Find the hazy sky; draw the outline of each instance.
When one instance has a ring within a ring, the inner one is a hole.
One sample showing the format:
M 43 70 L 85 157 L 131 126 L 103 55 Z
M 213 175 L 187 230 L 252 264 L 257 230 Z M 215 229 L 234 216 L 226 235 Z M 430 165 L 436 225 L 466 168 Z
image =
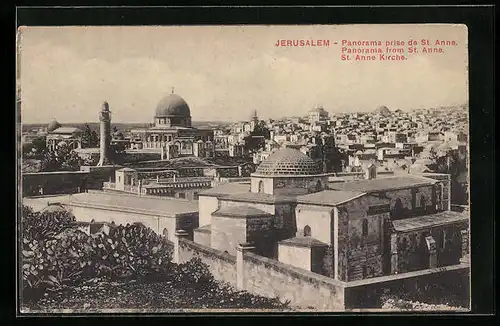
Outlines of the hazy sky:
M 109 102 L 114 122 L 152 122 L 157 103 L 175 87 L 175 93 L 183 97 L 190 106 L 193 120 L 220 120 L 231 121 L 248 119 L 255 108 L 262 119 L 305 114 L 316 105 L 321 105 L 329 112 L 345 112 L 357 110 L 371 110 L 383 104 L 392 109 L 405 109 L 461 104 L 468 100 L 467 81 L 467 29 L 462 25 L 346 25 L 333 26 L 135 27 L 31 27 L 22 29 L 20 40 L 20 79 L 22 103 L 22 119 L 24 123 L 45 123 L 55 118 L 60 122 L 86 122 L 98 121 L 98 112 L 104 99 Z M 459 45 L 446 49 L 444 54 L 413 55 L 406 61 L 369 62 L 340 61 L 341 40 L 406 40 L 411 39 L 455 40 Z M 274 47 L 277 39 L 326 39 L 340 43 L 329 47 Z

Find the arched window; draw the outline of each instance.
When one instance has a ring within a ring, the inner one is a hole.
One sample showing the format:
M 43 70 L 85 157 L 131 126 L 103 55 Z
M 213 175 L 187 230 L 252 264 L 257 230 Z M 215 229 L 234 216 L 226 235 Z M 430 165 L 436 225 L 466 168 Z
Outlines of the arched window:
M 316 191 L 321 191 L 322 189 L 322 184 L 320 180 L 318 180 L 316 184 Z
M 304 228 L 304 236 L 311 236 L 311 230 L 310 226 L 306 225 Z
M 363 236 L 367 236 L 368 234 L 368 221 L 367 219 L 363 219 L 362 226 L 362 234 Z
M 259 193 L 263 193 L 264 191 L 264 184 L 262 180 L 260 181 L 259 182 L 258 187 L 258 191 Z
M 163 230 L 163 236 L 164 236 L 167 241 L 168 239 L 168 231 L 165 227 Z

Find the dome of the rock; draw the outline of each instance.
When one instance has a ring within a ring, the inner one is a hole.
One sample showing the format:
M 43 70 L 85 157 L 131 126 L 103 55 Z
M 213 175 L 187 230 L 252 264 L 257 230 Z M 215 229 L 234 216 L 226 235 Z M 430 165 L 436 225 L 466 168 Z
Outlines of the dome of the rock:
M 188 118 L 191 116 L 189 107 L 187 103 L 183 98 L 178 95 L 174 94 L 169 94 L 169 95 L 161 99 L 158 104 L 156 108 L 155 115 L 156 118 L 162 117 L 169 118 L 175 117 L 182 118 Z

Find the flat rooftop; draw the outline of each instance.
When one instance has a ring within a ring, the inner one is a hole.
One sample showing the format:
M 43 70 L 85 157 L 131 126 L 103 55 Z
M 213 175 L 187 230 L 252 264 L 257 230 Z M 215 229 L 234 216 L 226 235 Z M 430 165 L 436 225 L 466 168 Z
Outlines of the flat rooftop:
M 329 188 L 336 190 L 366 192 L 379 191 L 397 189 L 401 189 L 422 186 L 432 185 L 437 181 L 432 179 L 423 177 L 406 175 L 408 176 L 403 176 L 387 177 L 378 179 L 364 180 L 351 181 L 340 183 L 329 183 Z
M 141 211 L 141 212 L 173 217 L 182 214 L 197 213 L 199 210 L 197 201 L 193 201 L 160 197 L 157 198 L 127 194 L 102 192 L 98 191 L 95 192 L 81 193 L 70 196 L 69 200 L 62 204 L 73 204 L 97 206 L 120 210 Z
M 224 196 L 237 193 L 248 193 L 250 190 L 250 183 L 238 183 L 226 182 L 228 183 L 223 183 L 217 186 L 203 191 L 199 193 L 199 195 L 214 196 Z
M 249 206 L 223 206 L 211 214 L 219 216 L 238 217 L 255 217 L 272 216 L 272 214 L 266 212 L 256 208 Z
M 312 204 L 330 206 L 334 206 L 351 200 L 361 196 L 365 193 L 361 192 L 349 191 L 337 190 L 325 190 L 320 192 L 299 196 L 296 199 L 297 203 L 304 204 Z
M 460 222 L 468 221 L 469 217 L 468 213 L 466 212 L 443 211 L 435 214 L 426 215 L 410 218 L 392 221 L 392 223 L 396 231 L 403 232 L 413 231 L 418 229 L 438 226 Z
M 292 246 L 301 247 L 305 247 L 309 248 L 314 247 L 321 247 L 328 246 L 327 244 L 320 241 L 314 238 L 310 237 L 293 237 L 295 238 L 286 239 L 279 242 L 279 244 Z

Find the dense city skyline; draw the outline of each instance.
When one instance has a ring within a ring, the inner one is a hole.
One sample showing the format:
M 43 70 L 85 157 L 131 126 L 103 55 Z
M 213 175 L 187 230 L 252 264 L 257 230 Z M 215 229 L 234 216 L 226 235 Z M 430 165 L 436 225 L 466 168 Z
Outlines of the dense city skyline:
M 24 123 L 45 123 L 55 118 L 62 123 L 85 121 L 97 121 L 97 114 L 104 99 L 110 103 L 114 123 L 151 123 L 158 100 L 170 93 L 172 88 L 189 103 L 194 121 L 230 121 L 247 120 L 255 109 L 262 118 L 280 118 L 286 116 L 302 116 L 315 106 L 321 105 L 329 112 L 371 111 L 382 105 L 395 109 L 406 110 L 465 104 L 468 98 L 467 85 L 467 57 L 466 30 L 464 26 L 428 25 L 416 26 L 357 26 L 248 27 L 105 27 L 27 28 L 22 30 L 20 43 L 22 118 Z M 458 41 L 458 45 L 447 49 L 445 55 L 414 56 L 403 62 L 346 62 L 340 60 L 340 44 L 325 48 L 287 48 L 275 47 L 276 39 L 299 39 L 360 40 L 426 38 Z

